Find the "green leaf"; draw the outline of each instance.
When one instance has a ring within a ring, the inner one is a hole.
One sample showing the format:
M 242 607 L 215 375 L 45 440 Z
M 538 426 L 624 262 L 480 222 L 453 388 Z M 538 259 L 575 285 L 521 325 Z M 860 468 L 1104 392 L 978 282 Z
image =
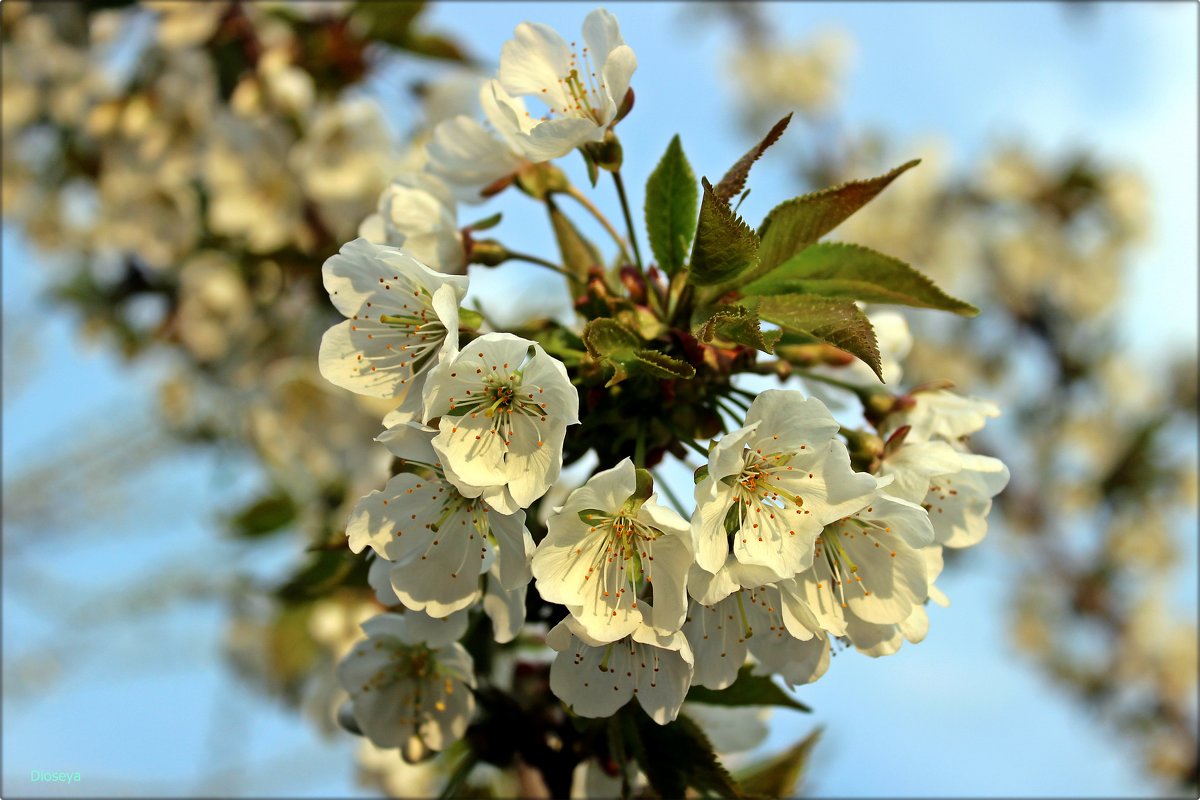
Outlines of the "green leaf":
M 697 228 L 690 261 L 689 282 L 697 286 L 710 286 L 728 281 L 754 269 L 757 262 L 758 238 L 746 223 L 732 212 L 727 202 L 717 197 L 707 179 L 702 179 L 703 193 Z
M 608 318 L 601 318 L 588 321 L 581 336 L 589 354 L 596 358 L 619 356 L 632 359 L 634 353 L 642 348 L 643 341 L 637 334 L 614 319 Z
M 388 3 L 368 2 L 357 2 L 352 7 L 352 12 L 359 27 L 365 30 L 368 40 L 382 42 L 424 56 L 465 62 L 469 59 L 458 44 L 440 35 L 424 33 L 416 28 L 417 17 L 428 7 L 426 2 L 405 1 Z
M 568 217 L 559 210 L 547 197 L 546 202 L 555 236 L 560 252 L 563 264 L 568 273 L 577 281 L 572 292 L 573 297 L 579 297 L 585 290 L 589 270 L 594 266 L 599 266 L 603 264 L 602 256 L 596 246 L 583 237 Z
M 274 493 L 260 498 L 238 511 L 229 521 L 232 532 L 239 537 L 251 538 L 266 535 L 282 529 L 294 520 L 298 511 L 296 503 L 288 493 L 280 489 Z
M 767 353 L 773 353 L 775 345 L 781 336 L 781 332 L 776 330 L 762 331 L 759 317 L 755 309 L 744 305 L 722 307 L 711 315 L 707 321 L 695 328 L 694 335 L 703 342 L 710 342 L 714 337 L 752 347 Z
M 666 725 L 658 725 L 636 704 L 629 704 L 620 712 L 624 717 L 623 731 L 631 753 L 654 790 L 663 798 L 684 798 L 689 786 L 702 794 L 709 793 L 728 798 L 739 798 L 743 796 L 735 781 L 718 759 L 711 743 L 698 725 L 684 714 L 680 714 L 675 721 Z
M 651 248 L 658 266 L 672 276 L 682 267 L 696 229 L 698 194 L 695 176 L 682 148 L 679 135 L 674 135 L 664 155 L 648 179 L 645 192 L 645 218 Z
M 497 212 L 487 217 L 465 227 L 472 231 L 481 231 L 490 229 L 496 226 L 502 220 L 502 212 Z
M 477 330 L 484 324 L 484 317 L 480 312 L 463 307 L 459 307 L 459 325 L 460 329 L 473 330 Z
M 595 160 L 590 153 L 583 147 L 577 149 L 581 154 L 585 162 L 590 186 L 594 188 L 597 184 L 599 176 L 599 168 Z
M 637 361 L 637 352 L 641 350 L 644 343 L 640 336 L 613 318 L 597 318 L 589 321 L 585 327 L 582 335 L 583 341 L 590 355 L 613 367 L 614 373 L 605 386 L 610 387 L 626 379 L 629 375 L 630 366 Z
M 759 233 L 762 242 L 759 254 L 760 274 L 772 269 L 824 236 L 875 197 L 899 175 L 918 164 L 920 160 L 913 160 L 879 177 L 860 181 L 853 181 L 795 198 L 778 206 L 769 213 L 760 228 Z
M 745 286 L 740 290 L 743 295 L 770 295 L 794 293 L 847 298 L 867 302 L 896 304 L 949 311 L 966 316 L 975 316 L 979 311 L 974 306 L 947 295 L 923 274 L 902 261 L 861 246 L 842 243 L 818 243 L 805 248 L 759 279 Z
M 818 727 L 786 751 L 755 765 L 749 767 L 739 773 L 739 783 L 747 796 L 768 798 L 791 797 L 797 796 L 797 785 L 804 773 L 814 748 L 822 733 L 822 729 Z
M 799 333 L 806 334 L 847 351 L 868 364 L 882 381 L 880 356 L 874 331 L 865 314 L 850 300 L 803 294 L 783 294 L 759 298 L 758 313 L 762 318 Z
M 690 379 L 695 377 L 696 371 L 694 367 L 685 361 L 669 356 L 659 351 L 648 349 L 640 349 L 634 356 L 637 366 L 644 372 L 655 377 L 666 379 Z
M 758 705 L 778 706 L 804 712 L 811 712 L 811 708 L 797 700 L 766 676 L 752 675 L 752 666 L 742 666 L 733 684 L 722 690 L 714 690 L 696 685 L 692 686 L 686 697 L 686 701 L 717 705 L 737 706 Z
M 716 186 L 714 192 L 717 197 L 728 202 L 742 191 L 744 187 L 752 166 L 764 152 L 780 138 L 792 118 L 792 113 L 788 115 L 775 124 L 764 138 L 733 165 Z

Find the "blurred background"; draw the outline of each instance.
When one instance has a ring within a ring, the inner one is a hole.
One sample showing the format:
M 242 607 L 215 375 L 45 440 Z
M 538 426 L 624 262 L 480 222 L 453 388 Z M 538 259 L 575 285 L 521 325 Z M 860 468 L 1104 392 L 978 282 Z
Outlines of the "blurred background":
M 474 91 L 518 21 L 545 21 L 572 38 L 588 4 L 270 2 L 6 3 L 2 13 L 3 284 L 3 795 L 420 795 L 425 779 L 334 726 L 334 667 L 372 603 L 341 534 L 350 505 L 384 480 L 387 458 L 374 443 L 381 408 L 324 383 L 316 371 L 317 342 L 335 316 L 320 285 L 320 264 L 355 232 L 391 176 L 421 166 L 421 147 L 437 120 L 472 111 Z M 1197 7 L 1193 4 L 620 4 L 613 7 L 639 60 L 636 109 L 620 126 L 633 205 L 641 208 L 641 185 L 676 131 L 697 173 L 717 177 L 781 115 L 797 112 L 787 136 L 756 166 L 741 214 L 753 222 L 782 199 L 847 178 L 872 176 L 913 157 L 924 160 L 837 234 L 906 260 L 984 311 L 970 322 L 906 311 L 917 342 L 907 362 L 906 385 L 948 377 L 964 392 L 998 401 L 1005 415 L 973 442 L 1012 468 L 984 544 L 954 555 L 940 584 L 953 606 L 933 611 L 929 639 L 883 660 L 842 652 L 823 679 L 798 691 L 815 713 L 776 712 L 759 753 L 773 753 L 822 726 L 798 791 L 815 796 L 1197 796 Z M 472 294 L 499 323 L 569 308 L 522 267 L 472 270 Z M 461 209 L 462 225 L 502 208 L 498 239 L 553 258 L 553 237 L 542 220 L 506 196 L 482 209 Z M 80 785 L 30 783 L 30 770 L 81 772 Z M 563 165 L 582 186 L 583 161 L 569 157 Z M 617 201 L 601 184 L 596 203 L 613 212 Z M 521 302 L 487 305 L 499 289 Z

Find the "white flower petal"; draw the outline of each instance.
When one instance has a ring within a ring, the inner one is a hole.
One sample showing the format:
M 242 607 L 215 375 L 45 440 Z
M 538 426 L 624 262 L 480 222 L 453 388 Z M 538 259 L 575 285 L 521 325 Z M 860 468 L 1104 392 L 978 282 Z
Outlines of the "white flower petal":
M 486 590 L 483 600 L 483 609 L 492 622 L 494 640 L 500 643 L 506 643 L 515 639 L 524 624 L 527 584 L 522 584 L 511 589 L 504 589 L 499 578 L 495 565 L 486 579 Z
M 717 690 L 726 688 L 735 681 L 739 670 L 745 662 L 747 651 L 745 632 L 740 616 L 736 595 L 732 595 L 714 605 L 708 607 L 693 601 L 683 631 L 695 656 L 695 665 L 692 679 L 695 684 Z
M 811 683 L 820 678 L 827 670 L 830 662 L 831 648 L 827 637 L 815 637 L 806 641 L 797 640 L 782 630 L 753 637 L 750 641 L 750 648 L 755 659 L 759 662 L 751 672 L 755 674 L 778 674 L 790 687 Z
M 573 60 L 571 49 L 561 35 L 548 26 L 537 23 L 522 23 L 516 27 L 513 38 L 503 45 L 500 61 L 500 80 L 505 90 L 513 94 L 546 95 L 546 103 L 556 107 L 563 107 L 568 101 L 560 85 L 560 80 L 569 74 Z
M 407 610 L 404 615 L 409 638 L 415 642 L 421 642 L 432 648 L 440 648 L 458 640 L 465 634 L 469 620 L 469 615 L 465 610 L 440 618 L 431 616 L 419 611 Z

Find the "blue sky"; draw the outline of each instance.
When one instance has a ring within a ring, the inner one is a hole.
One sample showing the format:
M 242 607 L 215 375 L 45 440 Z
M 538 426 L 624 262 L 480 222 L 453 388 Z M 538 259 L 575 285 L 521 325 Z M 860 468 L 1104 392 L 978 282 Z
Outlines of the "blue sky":
M 841 105 L 848 128 L 878 127 L 900 140 L 936 134 L 963 165 L 998 139 L 1021 137 L 1049 155 L 1082 142 L 1145 173 L 1152 184 L 1155 237 L 1138 262 L 1123 315 L 1128 347 L 1151 356 L 1165 340 L 1171 349 L 1194 348 L 1196 337 L 1196 5 L 1099 4 L 1078 20 L 1057 4 L 775 4 L 768 8 L 783 38 L 801 38 L 820 28 L 839 27 L 857 42 Z M 813 788 L 820 794 L 843 796 L 1024 795 L 1143 796 L 1154 791 L 1116 736 L 1056 692 L 1010 650 L 1003 625 L 1010 571 L 1002 532 L 996 531 L 939 582 L 954 602 L 949 609 L 933 608 L 930 639 L 887 660 L 841 653 L 826 677 L 800 694 L 817 712 L 810 717 L 781 713 L 771 742 L 783 745 L 819 722 L 828 730 L 814 765 Z M 80 623 L 57 629 L 18 596 L 5 561 L 5 656 L 36 645 L 57 649 L 68 669 L 44 696 L 4 700 L 4 793 L 34 793 L 28 769 L 81 770 L 87 791 L 199 794 L 202 762 L 243 770 L 235 791 L 324 796 L 363 793 L 353 785 L 349 737 L 321 743 L 310 726 L 238 683 L 221 661 L 224 607 L 214 600 L 163 611 L 99 641 Z M 116 416 L 149 414 L 158 364 L 129 371 L 103 349 L 82 341 L 68 316 L 44 310 L 36 292 L 43 268 L 6 226 L 3 240 L 4 383 L 4 477 L 49 452 L 61 436 L 98 429 Z M 246 555 L 211 533 L 220 512 L 252 489 L 258 478 L 236 455 L 182 452 L 153 468 L 131 490 L 127 511 L 57 536 L 33 562 L 82 598 L 181 559 L 204 559 L 218 570 L 250 566 Z M 641 183 L 677 131 L 698 174 L 718 175 L 749 145 L 731 112 L 731 86 L 723 75 L 725 28 L 687 19 L 696 11 L 662 3 L 612 4 L 639 59 L 636 110 L 621 126 L 633 206 L 641 208 Z M 474 3 L 434 6 L 430 22 L 457 32 L 475 53 L 496 55 L 515 24 L 527 18 L 547 22 L 571 37 L 590 6 L 581 4 Z M 752 221 L 796 190 L 769 153 L 754 170 L 754 191 L 742 209 Z M 522 249 L 552 252 L 543 221 L 513 210 L 495 233 L 529 242 Z M 36 330 L 37 371 L 15 375 L 10 350 L 26 330 Z M 533 284 L 535 272 L 492 272 L 476 284 L 477 293 Z M 298 555 L 286 542 L 267 559 L 277 568 Z M 610 185 L 597 189 L 605 209 L 616 210 Z M 224 740 L 231 719 L 239 741 Z M 582 181 L 577 158 L 566 165 Z

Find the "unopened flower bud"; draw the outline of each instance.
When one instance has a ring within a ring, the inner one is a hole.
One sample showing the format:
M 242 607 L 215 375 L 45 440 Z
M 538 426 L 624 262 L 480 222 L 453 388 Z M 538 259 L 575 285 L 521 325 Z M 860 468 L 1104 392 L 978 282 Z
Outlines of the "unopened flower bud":
M 500 242 L 492 239 L 471 241 L 468 257 L 469 263 L 480 264 L 486 266 L 496 266 L 508 260 L 510 253 Z
M 584 146 L 587 154 L 597 166 L 611 172 L 616 172 L 621 168 L 623 161 L 623 148 L 611 129 L 606 131 L 604 139 L 600 142 L 589 143 Z
M 556 192 L 566 192 L 569 187 L 569 182 L 562 170 L 547 161 L 543 163 L 529 164 L 516 173 L 516 183 L 521 190 L 538 200 L 543 200 L 549 195 Z
M 841 432 L 846 439 L 852 465 L 857 471 L 874 472 L 885 449 L 885 445 L 882 439 L 875 434 L 864 431 L 843 428 Z
M 614 125 L 624 119 L 631 111 L 635 104 L 635 93 L 631 86 L 627 91 L 625 96 L 622 101 L 615 118 L 613 124 Z

